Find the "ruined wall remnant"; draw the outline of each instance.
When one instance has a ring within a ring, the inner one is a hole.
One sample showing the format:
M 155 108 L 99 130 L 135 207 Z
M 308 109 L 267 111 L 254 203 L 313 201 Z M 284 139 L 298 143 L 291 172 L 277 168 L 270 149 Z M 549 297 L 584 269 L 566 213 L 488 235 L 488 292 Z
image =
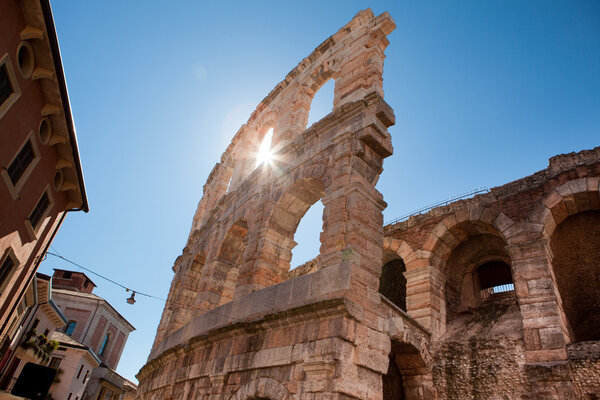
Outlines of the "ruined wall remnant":
M 552 158 L 549 168 L 475 198 L 461 201 L 383 228 L 384 200 L 375 187 L 384 159 L 393 153 L 388 127 L 394 124 L 393 110 L 383 100 L 382 72 L 387 36 L 396 26 L 389 15 L 364 10 L 310 54 L 264 99 L 237 134 L 209 176 L 183 254 L 175 260 L 173 282 L 148 362 L 139 372 L 139 399 L 283 400 L 330 399 L 563 399 L 599 397 L 599 324 L 593 317 L 581 324 L 585 309 L 600 303 L 596 285 L 582 285 L 583 293 L 575 290 L 577 278 L 591 280 L 600 273 L 596 250 L 600 247 L 596 222 L 600 208 L 600 149 Z M 325 204 L 319 256 L 291 273 L 290 262 L 296 228 L 309 207 L 320 199 Z M 318 89 L 331 78 L 335 81 L 333 112 L 306 128 L 312 98 Z M 273 162 L 258 167 L 247 149 L 258 149 L 261 139 L 273 128 Z M 567 251 L 578 244 L 577 267 L 569 264 L 574 255 Z

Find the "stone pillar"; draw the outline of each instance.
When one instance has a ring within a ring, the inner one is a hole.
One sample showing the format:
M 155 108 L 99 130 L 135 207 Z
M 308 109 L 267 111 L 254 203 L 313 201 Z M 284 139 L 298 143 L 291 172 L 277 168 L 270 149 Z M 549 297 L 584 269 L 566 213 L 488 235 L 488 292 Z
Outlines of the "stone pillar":
M 208 311 L 228 301 L 223 301 L 224 290 L 227 284 L 227 279 L 232 277 L 231 271 L 235 268 L 231 263 L 218 259 L 208 263 L 205 267 L 205 272 L 202 276 L 200 283 L 200 294 L 197 298 L 194 304 L 194 308 L 201 311 Z M 237 273 L 234 273 L 234 274 L 237 279 Z
M 335 362 L 331 360 L 323 360 L 321 361 L 311 361 L 303 363 L 302 367 L 305 375 L 305 379 L 302 383 L 302 394 L 301 399 L 312 399 L 331 391 L 332 381 L 335 369 Z
M 189 322 L 194 315 L 194 305 L 197 295 L 200 290 L 200 279 L 204 266 L 204 259 L 201 255 L 197 255 L 193 259 L 191 254 L 186 248 L 183 255 L 178 257 L 173 268 L 175 275 L 173 279 L 163 314 L 157 330 L 157 335 L 153 347 L 161 340 L 177 329 Z
M 244 264 L 240 272 L 235 293 L 236 298 L 242 297 L 257 290 L 274 285 L 283 281 L 286 277 L 290 267 L 290 263 L 292 255 L 292 250 L 297 244 L 294 240 L 289 237 L 284 236 L 272 229 L 267 228 L 257 233 L 257 242 L 255 255 L 250 257 Z
M 553 362 L 567 359 L 566 344 L 569 340 L 568 324 L 565 318 L 551 265 L 551 258 L 545 238 L 532 241 L 522 241 L 509 245 L 507 249 L 511 256 L 515 289 L 523 320 L 523 325 L 527 362 Z
M 427 266 L 415 268 L 411 268 L 412 262 L 407 264 L 407 270 L 404 274 L 407 280 L 407 313 L 424 327 L 430 331 L 433 337 L 440 337 L 446 332 L 446 310 L 445 291 L 446 277 L 439 269 L 432 266 Z
M 363 36 L 361 46 L 354 46 L 355 49 L 360 49 L 347 55 L 336 82 L 334 98 L 334 109 L 343 104 L 363 98 L 368 93 L 375 92 L 383 98 L 383 66 L 385 57 L 384 52 L 389 42 L 386 36 L 395 28 L 395 24 L 388 15 L 387 17 L 382 14 L 381 19 L 377 21 L 380 27 L 368 36 Z

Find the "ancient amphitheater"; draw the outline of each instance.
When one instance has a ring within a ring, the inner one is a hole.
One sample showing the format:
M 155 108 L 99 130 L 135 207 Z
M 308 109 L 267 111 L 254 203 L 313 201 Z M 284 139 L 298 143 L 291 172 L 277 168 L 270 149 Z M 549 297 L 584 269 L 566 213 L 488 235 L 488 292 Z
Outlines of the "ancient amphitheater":
M 545 169 L 517 181 L 388 226 L 383 225 L 384 198 L 375 188 L 385 158 L 393 154 L 388 127 L 394 124 L 394 111 L 384 100 L 382 76 L 387 36 L 396 26 L 388 13 L 377 16 L 365 9 L 295 67 L 258 106 L 246 124 L 242 126 L 207 179 L 184 253 L 175 261 L 173 281 L 149 360 L 139 373 L 139 399 L 283 400 L 302 399 L 600 399 L 600 148 L 553 157 Z M 309 207 L 321 199 L 324 205 L 320 255 L 310 263 L 289 271 L 296 227 Z M 308 114 L 314 93 L 329 79 L 336 80 L 333 112 L 307 129 Z M 271 127 L 278 160 L 255 169 L 255 160 L 246 149 L 255 148 Z

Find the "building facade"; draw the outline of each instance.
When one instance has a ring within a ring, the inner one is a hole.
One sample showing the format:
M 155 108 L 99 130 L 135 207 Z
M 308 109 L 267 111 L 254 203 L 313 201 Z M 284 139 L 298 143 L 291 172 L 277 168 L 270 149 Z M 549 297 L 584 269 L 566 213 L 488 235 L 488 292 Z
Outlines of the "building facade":
M 36 272 L 46 250 L 68 212 L 88 209 L 75 132 L 51 9 L 47 0 L 7 0 L 0 2 L 0 249 L 0 359 L 4 356 L 30 306 L 25 299 L 27 292 L 34 283 Z
M 57 305 L 65 315 L 67 322 L 63 332 L 57 332 L 52 338 L 62 343 L 56 356 L 61 358 L 60 365 L 64 372 L 65 379 L 61 378 L 61 382 L 52 386 L 50 393 L 55 399 L 80 400 L 94 399 L 120 400 L 131 392 L 131 388 L 136 386 L 115 372 L 128 337 L 135 328 L 104 299 L 94 294 L 93 290 L 96 286 L 84 273 L 60 269 L 56 269 L 53 278 L 53 295 Z
M 600 258 L 600 148 L 551 158 L 549 167 L 531 176 L 385 227 L 381 213 L 387 204 L 375 187 L 385 158 L 393 154 L 388 127 L 394 124 L 394 114 L 383 98 L 382 72 L 387 36 L 396 26 L 387 12 L 377 16 L 365 9 L 313 51 L 263 100 L 237 134 L 209 176 L 183 253 L 174 263 L 175 274 L 149 359 L 139 372 L 138 399 L 221 399 L 225 400 L 356 399 L 368 400 L 417 399 L 595 399 L 600 397 L 600 326 L 598 320 Z M 290 272 L 296 226 L 310 206 L 321 199 L 324 206 L 319 258 Z M 329 79 L 335 79 L 333 112 L 308 128 L 308 113 L 314 93 Z M 250 152 L 272 127 L 274 160 L 257 168 Z
M 88 347 L 62 332 L 58 331 L 51 336 L 52 340 L 57 341 L 59 346 L 53 353 L 49 366 L 57 369 L 58 375 L 50 389 L 50 395 L 52 399 L 78 400 L 83 399 L 85 389 L 90 380 L 92 371 L 99 367 L 101 362 L 97 355 Z
M 58 343 L 52 343 L 52 336 L 56 330 L 65 326 L 67 322 L 65 317 L 52 299 L 51 277 L 37 272 L 36 278 L 25 296 L 26 302 L 31 305 L 25 310 L 25 315 L 18 324 L 13 338 L 6 350 L 0 366 L 0 391 L 10 391 L 24 367 L 29 362 L 45 366 L 49 365 L 53 353 L 56 349 Z

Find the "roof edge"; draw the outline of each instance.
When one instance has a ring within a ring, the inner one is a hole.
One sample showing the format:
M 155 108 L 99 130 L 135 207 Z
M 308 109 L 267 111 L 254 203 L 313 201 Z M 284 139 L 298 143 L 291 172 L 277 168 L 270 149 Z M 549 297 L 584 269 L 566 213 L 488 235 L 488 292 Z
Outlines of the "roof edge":
M 84 180 L 74 123 L 69 100 L 68 91 L 65 78 L 57 35 L 52 12 L 49 0 L 40 0 L 40 3 L 44 18 L 49 43 L 52 51 L 54 66 L 58 83 L 60 89 L 61 97 L 71 143 L 72 152 L 77 172 L 79 188 L 82 198 L 82 205 L 78 208 L 69 209 L 66 211 L 83 211 L 87 213 L 89 211 L 89 207 Z

